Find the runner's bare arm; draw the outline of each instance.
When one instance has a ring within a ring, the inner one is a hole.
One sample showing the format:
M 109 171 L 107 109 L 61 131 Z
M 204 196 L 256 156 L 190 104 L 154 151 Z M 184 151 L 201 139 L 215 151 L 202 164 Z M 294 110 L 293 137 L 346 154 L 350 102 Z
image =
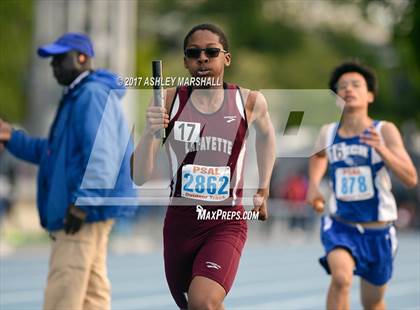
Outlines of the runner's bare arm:
M 385 122 L 381 129 L 381 133 L 384 141 L 381 141 L 380 136 L 374 127 L 370 127 L 368 134 L 361 136 L 361 140 L 375 149 L 381 157 L 388 168 L 409 188 L 417 186 L 418 179 L 417 172 L 404 146 L 402 138 L 396 126 L 390 122 Z
M 316 207 L 315 202 L 318 200 L 324 201 L 324 197 L 319 190 L 319 186 L 323 177 L 327 171 L 328 161 L 324 147 L 326 146 L 326 133 L 328 125 L 324 125 L 321 129 L 315 147 L 316 150 L 321 150 L 316 153 L 310 157 L 309 162 L 308 174 L 309 176 L 309 182 L 306 200 L 310 204 L 314 207 Z
M 256 151 L 259 176 L 259 183 L 257 192 L 254 196 L 254 207 L 252 210 L 255 212 L 259 212 L 259 219 L 264 220 L 268 219 L 267 199 L 269 195 L 269 186 L 275 159 L 275 132 L 268 111 L 267 103 L 265 97 L 260 92 L 244 90 L 244 94 L 247 99 L 245 109 L 249 125 L 254 124 L 256 131 Z
M 254 124 L 256 131 L 256 142 L 257 162 L 259 170 L 259 189 L 267 189 L 267 194 L 275 159 L 275 133 L 268 110 L 268 106 L 265 97 L 259 92 L 255 92 L 255 103 L 250 118 L 250 123 Z
M 133 169 L 134 167 L 133 175 L 135 183 L 140 186 L 146 182 L 151 178 L 154 169 L 155 161 L 161 143 L 161 139 L 156 139 L 154 136 L 157 131 L 163 128 L 166 128 L 169 122 L 169 115 L 168 115 L 176 90 L 175 88 L 171 88 L 164 91 L 165 103 L 165 108 L 154 106 L 152 100 L 146 112 L 146 123 L 144 131 L 136 148 L 133 155 Z

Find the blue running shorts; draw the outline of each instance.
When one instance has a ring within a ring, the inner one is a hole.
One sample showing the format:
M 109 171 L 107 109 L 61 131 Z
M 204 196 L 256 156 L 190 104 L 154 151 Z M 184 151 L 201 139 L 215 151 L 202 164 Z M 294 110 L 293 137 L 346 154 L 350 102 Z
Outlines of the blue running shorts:
M 333 250 L 337 248 L 343 248 L 349 251 L 356 263 L 354 274 L 359 276 L 374 285 L 380 286 L 388 282 L 392 275 L 393 267 L 393 259 L 395 256 L 397 248 L 397 241 L 395 229 L 393 225 L 381 228 L 364 228 L 360 226 L 350 225 L 328 216 L 322 218 L 321 227 L 321 240 L 325 250 L 326 255 L 318 259 L 320 263 L 330 275 L 330 271 L 327 260 L 327 255 Z

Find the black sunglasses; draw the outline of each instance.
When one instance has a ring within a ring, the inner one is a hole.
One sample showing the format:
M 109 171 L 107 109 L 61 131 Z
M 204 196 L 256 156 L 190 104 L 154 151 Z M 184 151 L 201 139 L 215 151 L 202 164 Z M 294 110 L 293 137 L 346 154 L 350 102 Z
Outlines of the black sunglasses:
M 187 58 L 194 58 L 196 59 L 200 57 L 202 51 L 204 51 L 206 56 L 210 58 L 213 58 L 218 57 L 220 52 L 227 53 L 229 53 L 228 52 L 219 48 L 211 47 L 207 47 L 209 48 L 187 48 L 184 53 Z

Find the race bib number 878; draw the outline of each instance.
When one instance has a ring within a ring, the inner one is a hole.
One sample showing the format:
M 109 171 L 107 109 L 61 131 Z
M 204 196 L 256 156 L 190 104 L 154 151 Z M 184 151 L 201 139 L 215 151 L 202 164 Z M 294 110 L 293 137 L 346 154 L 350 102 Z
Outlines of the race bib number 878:
M 353 201 L 366 200 L 372 198 L 374 195 L 374 191 L 371 170 L 369 166 L 358 166 L 360 167 L 338 168 L 335 173 L 336 183 L 335 194 L 336 192 L 336 198 L 345 201 Z
M 181 195 L 182 197 L 206 201 L 223 201 L 229 197 L 230 183 L 230 166 L 214 167 L 195 165 L 190 165 L 192 164 L 183 166 L 182 171 L 182 184 Z

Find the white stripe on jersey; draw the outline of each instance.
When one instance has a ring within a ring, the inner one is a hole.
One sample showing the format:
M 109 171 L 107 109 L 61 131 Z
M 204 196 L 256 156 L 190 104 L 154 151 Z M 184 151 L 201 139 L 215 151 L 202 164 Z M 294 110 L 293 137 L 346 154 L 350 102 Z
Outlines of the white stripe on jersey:
M 244 141 L 239 155 L 238 158 L 235 171 L 236 175 L 236 180 L 235 185 L 232 191 L 233 195 L 232 205 L 233 207 L 236 203 L 237 197 L 236 193 L 238 189 L 239 184 L 244 166 L 244 160 L 246 149 L 246 138 L 245 141 Z M 239 170 L 238 168 L 239 166 Z
M 175 116 L 179 109 L 179 95 L 177 92 L 175 100 L 173 104 L 172 111 L 170 116 L 170 120 L 172 120 Z
M 326 134 L 326 146 L 324 147 L 328 147 L 332 146 L 333 143 L 335 138 L 336 133 L 337 123 L 330 123 L 328 126 L 328 128 Z
M 333 145 L 336 133 L 337 123 L 334 122 L 327 125 L 327 129 L 322 133 L 326 136 L 322 138 L 325 143 L 324 147 L 326 152 L 326 156 L 327 156 L 329 163 L 331 160 L 329 157 L 330 152 L 329 152 L 325 149 Z M 330 215 L 331 214 L 335 214 L 337 210 L 337 206 L 335 194 L 333 189 L 333 185 L 332 180 L 329 182 L 332 192 L 329 198 L 329 202 L 328 207 Z
M 238 164 L 240 168 L 235 171 L 236 175 L 236 180 L 235 185 L 232 191 L 233 195 L 232 205 L 236 204 L 237 197 L 236 192 L 238 188 L 240 180 L 242 175 L 242 171 L 244 167 L 244 160 L 246 149 L 246 138 L 245 138 L 239 156 L 238 154 L 238 158 L 236 166 L 238 168 Z M 245 110 L 241 95 L 239 90 L 236 90 L 236 95 L 235 100 L 237 108 L 242 118 L 245 120 Z
M 382 159 L 376 151 L 372 148 L 372 164 L 376 164 L 382 162 Z M 379 121 L 376 126 L 376 130 L 378 131 L 381 142 L 382 143 L 384 143 L 383 136 L 382 138 L 381 130 L 383 123 L 382 121 Z
M 331 214 L 335 214 L 337 210 L 337 205 L 335 193 L 333 189 L 333 183 L 331 180 L 329 183 L 331 191 L 331 193 L 329 197 L 329 202 L 328 207 L 330 215 Z
M 170 144 L 169 142 L 168 144 L 169 154 L 171 162 L 172 173 L 171 178 L 175 177 L 175 180 L 177 180 L 176 177 L 178 168 L 179 168 L 176 154 L 175 153 Z M 174 182 L 176 183 L 176 181 Z M 176 184 L 174 185 L 176 186 Z
M 178 167 L 178 163 L 176 155 L 169 142 L 168 144 L 169 152 L 169 156 L 171 161 L 172 175 L 171 177 L 177 176 L 176 175 Z M 171 113 L 170 118 L 171 121 L 175 116 L 179 109 L 179 94 L 177 93 L 173 104 Z
M 245 119 L 245 115 L 244 104 L 241 97 L 240 92 L 239 90 L 236 90 L 236 95 L 235 100 L 237 107 L 238 110 L 242 118 Z
M 379 202 L 378 207 L 378 221 L 392 221 L 397 219 L 397 208 L 395 199 L 391 191 L 392 185 L 388 172 L 386 167 L 384 165 L 377 173 L 376 177 L 374 181 L 378 192 L 378 198 Z M 382 163 L 383 160 L 376 151 L 372 147 L 372 164 Z M 381 131 L 384 121 L 379 121 L 375 127 L 378 132 L 381 142 L 384 143 L 384 140 Z
M 375 184 L 376 188 L 377 188 L 379 204 L 378 205 L 378 221 L 392 221 L 397 219 L 397 211 L 396 202 L 391 190 L 392 184 L 389 175 L 385 166 L 384 166 L 376 173 Z

